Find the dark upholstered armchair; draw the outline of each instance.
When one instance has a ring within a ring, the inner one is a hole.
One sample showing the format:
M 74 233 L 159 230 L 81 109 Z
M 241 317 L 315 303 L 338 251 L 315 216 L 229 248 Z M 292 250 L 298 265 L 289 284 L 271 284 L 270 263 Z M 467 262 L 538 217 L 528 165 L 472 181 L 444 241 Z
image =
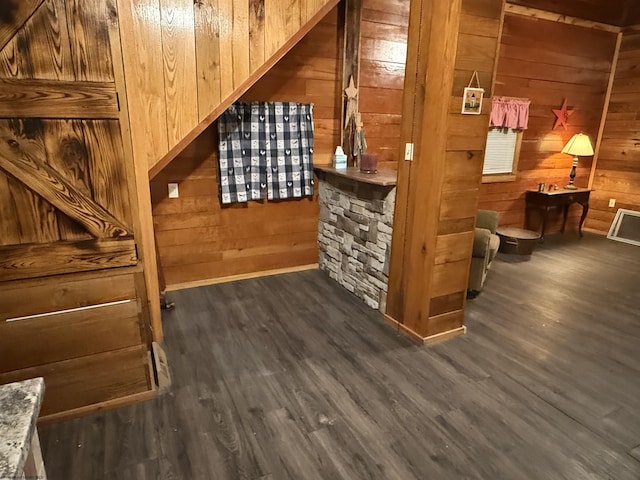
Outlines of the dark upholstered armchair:
M 470 272 L 468 287 L 469 296 L 473 297 L 477 295 L 482 289 L 487 273 L 500 245 L 500 240 L 496 232 L 498 225 L 499 214 L 495 211 L 485 210 L 478 210 Z

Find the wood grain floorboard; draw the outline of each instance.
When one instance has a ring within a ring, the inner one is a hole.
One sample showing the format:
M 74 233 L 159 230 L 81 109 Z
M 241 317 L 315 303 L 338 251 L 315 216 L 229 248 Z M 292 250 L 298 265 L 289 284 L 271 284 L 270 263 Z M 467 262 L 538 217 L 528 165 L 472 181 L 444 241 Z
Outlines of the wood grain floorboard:
M 466 314 L 467 335 L 428 347 L 418 347 L 387 324 L 382 317 L 316 270 L 172 292 L 177 309 L 164 314 L 165 344 L 173 379 L 171 390 L 151 401 L 41 428 L 44 457 L 50 480 L 81 479 L 207 479 L 292 480 L 305 479 L 570 480 L 599 479 L 638 480 L 640 473 L 640 333 L 639 301 L 640 249 L 595 235 L 550 235 L 530 258 L 498 254 L 481 295 L 468 303 Z

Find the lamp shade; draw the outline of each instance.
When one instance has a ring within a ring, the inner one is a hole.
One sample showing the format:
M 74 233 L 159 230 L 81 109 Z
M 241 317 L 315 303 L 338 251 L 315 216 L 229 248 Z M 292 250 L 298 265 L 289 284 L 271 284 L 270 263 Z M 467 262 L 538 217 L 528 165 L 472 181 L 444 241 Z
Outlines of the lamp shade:
M 576 156 L 590 156 L 594 155 L 594 150 L 588 135 L 581 133 L 579 133 L 574 135 L 564 147 L 561 153 L 568 154 Z

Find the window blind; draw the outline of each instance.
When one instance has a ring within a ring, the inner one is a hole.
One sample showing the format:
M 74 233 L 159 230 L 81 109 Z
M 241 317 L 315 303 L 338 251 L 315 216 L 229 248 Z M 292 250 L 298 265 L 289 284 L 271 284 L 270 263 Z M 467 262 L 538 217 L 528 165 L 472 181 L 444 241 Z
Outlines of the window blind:
M 518 136 L 518 132 L 509 128 L 491 128 L 488 133 L 483 170 L 483 175 L 500 174 L 508 174 L 512 173 L 515 154 Z

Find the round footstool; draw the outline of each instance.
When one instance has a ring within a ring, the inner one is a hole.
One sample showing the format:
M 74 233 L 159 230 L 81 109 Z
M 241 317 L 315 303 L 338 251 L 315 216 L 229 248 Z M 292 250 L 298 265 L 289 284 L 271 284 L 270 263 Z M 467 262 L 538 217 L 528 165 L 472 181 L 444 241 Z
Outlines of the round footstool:
M 496 231 L 497 235 L 500 237 L 500 244 L 499 251 L 503 253 L 525 255 L 530 255 L 540 239 L 540 234 L 534 231 L 511 227 L 498 227 Z

